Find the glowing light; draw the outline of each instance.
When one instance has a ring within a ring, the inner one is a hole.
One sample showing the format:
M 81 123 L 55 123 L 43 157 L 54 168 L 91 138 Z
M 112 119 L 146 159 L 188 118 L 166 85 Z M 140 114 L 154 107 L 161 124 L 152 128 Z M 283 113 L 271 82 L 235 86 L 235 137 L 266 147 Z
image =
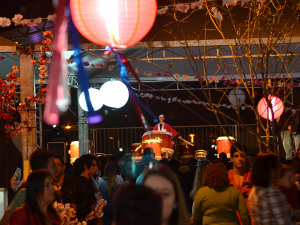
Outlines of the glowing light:
M 89 91 L 91 102 L 93 107 L 95 111 L 100 109 L 103 105 L 103 100 L 102 102 L 100 92 L 99 90 L 94 88 L 90 88 Z M 79 100 L 79 104 L 80 106 L 84 111 L 88 111 L 87 105 L 86 105 L 84 93 L 82 92 L 80 95 Z
M 132 46 L 141 40 L 149 31 L 153 25 L 156 17 L 157 9 L 157 5 L 156 0 L 128 0 L 124 1 L 116 0 L 90 0 L 86 1 L 80 0 L 70 0 L 70 9 L 73 21 L 76 27 L 83 36 L 96 44 L 118 48 L 124 48 Z
M 114 108 L 120 108 L 124 106 L 127 102 L 129 97 L 129 93 L 127 88 L 125 84 L 124 85 L 121 81 L 117 81 L 113 80 L 115 81 L 109 81 L 103 84 L 100 89 L 100 95 L 103 96 L 103 104 L 105 104 L 107 106 Z
M 64 129 L 69 129 L 73 128 L 69 125 L 68 125 L 64 127 L 66 128 Z
M 123 152 L 123 148 L 119 148 L 119 151 L 122 152 Z
M 273 114 L 274 112 L 274 117 L 273 119 L 278 119 L 276 118 L 280 117 L 283 112 L 284 108 L 283 102 L 277 97 L 269 95 L 268 98 L 270 101 L 272 106 Z M 262 98 L 259 102 L 257 108 L 258 112 L 263 118 L 267 119 L 272 120 L 272 117 L 271 109 L 272 108 L 268 107 L 268 104 L 265 98 Z
M 191 137 L 191 141 L 193 144 L 194 140 L 195 134 L 190 134 L 189 136 Z
M 53 128 L 56 128 L 56 125 L 53 125 Z

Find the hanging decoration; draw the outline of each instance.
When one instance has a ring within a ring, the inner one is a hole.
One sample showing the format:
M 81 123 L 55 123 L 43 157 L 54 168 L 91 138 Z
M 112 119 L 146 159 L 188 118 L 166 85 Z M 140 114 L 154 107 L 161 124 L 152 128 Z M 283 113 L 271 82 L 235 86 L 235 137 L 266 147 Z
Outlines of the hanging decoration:
M 283 112 L 284 108 L 284 105 L 280 98 L 273 96 L 269 95 L 268 98 L 272 105 L 272 109 L 274 116 L 274 118 L 272 118 L 272 113 L 270 108 L 267 103 L 266 98 L 262 98 L 259 102 L 257 108 L 259 114 L 264 118 L 270 120 L 276 119 L 280 117 Z
M 56 10 L 57 15 L 56 24 L 54 28 L 54 38 L 52 48 L 53 46 L 52 65 L 50 68 L 50 73 L 51 75 L 48 84 L 48 88 L 46 98 L 45 108 L 43 117 L 45 122 L 50 125 L 54 125 L 59 124 L 59 111 L 64 112 L 67 110 L 71 102 L 69 95 L 69 87 L 66 81 L 68 76 L 67 71 L 67 64 L 63 54 L 67 49 L 67 45 L 68 43 L 67 38 L 68 22 L 67 18 L 65 14 L 65 10 L 68 5 L 68 0 L 59 0 Z
M 139 0 L 128 0 L 124 1 L 114 0 L 70 0 L 70 7 L 72 18 L 76 27 L 81 34 L 90 41 L 100 45 L 109 46 L 115 48 L 126 48 L 139 42 L 149 31 L 152 27 L 156 18 L 157 6 L 156 0 L 149 0 L 145 1 Z
M 98 110 L 103 106 L 103 102 L 101 94 L 99 89 L 93 88 L 89 88 L 90 99 L 94 110 Z M 88 111 L 88 108 L 86 103 L 85 98 L 84 92 L 83 91 L 80 95 L 78 100 L 79 102 L 80 107 L 85 111 Z
M 242 90 L 238 88 L 239 89 L 234 89 L 229 92 L 228 97 L 232 105 L 236 107 L 240 107 L 242 105 L 246 98 L 245 94 Z
M 102 96 L 103 100 L 103 104 L 105 104 L 107 106 L 118 109 L 119 108 L 123 107 L 127 102 L 129 97 L 129 93 L 127 88 L 125 84 L 120 81 L 114 80 L 110 80 L 112 81 L 105 82 L 101 87 L 99 92 L 99 96 Z
M 103 117 L 95 111 L 91 102 L 89 92 L 90 85 L 89 82 L 89 77 L 87 73 L 84 68 L 81 56 L 81 50 L 79 40 L 79 35 L 72 20 L 72 18 L 70 15 L 69 20 L 69 27 L 74 53 L 74 62 L 76 63 L 78 71 L 78 77 L 80 86 L 80 90 L 84 93 L 85 99 L 86 104 L 88 109 L 88 121 L 90 124 L 94 124 L 98 123 L 102 121 Z

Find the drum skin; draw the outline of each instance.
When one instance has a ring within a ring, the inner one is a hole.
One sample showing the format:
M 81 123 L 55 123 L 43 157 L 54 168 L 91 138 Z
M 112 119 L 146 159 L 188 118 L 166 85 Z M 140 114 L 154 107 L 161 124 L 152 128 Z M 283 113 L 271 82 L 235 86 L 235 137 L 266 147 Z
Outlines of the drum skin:
M 223 152 L 227 153 L 225 154 L 230 154 L 230 149 L 232 145 L 235 141 L 236 140 L 232 137 L 229 137 L 229 138 L 226 136 L 222 136 L 217 138 L 217 153 L 219 154 Z
M 172 134 L 168 132 L 158 131 L 148 131 L 150 132 L 145 132 L 142 137 L 142 148 L 145 149 L 146 147 L 150 147 L 153 148 L 155 155 L 156 159 L 157 158 L 161 157 L 162 152 L 162 148 L 170 149 L 174 149 L 174 138 Z

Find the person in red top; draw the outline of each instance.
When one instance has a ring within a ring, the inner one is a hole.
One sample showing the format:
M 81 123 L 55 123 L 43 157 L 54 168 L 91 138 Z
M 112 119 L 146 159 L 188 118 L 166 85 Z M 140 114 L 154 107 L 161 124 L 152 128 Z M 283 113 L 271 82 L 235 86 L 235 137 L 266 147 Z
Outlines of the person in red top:
M 228 171 L 228 175 L 230 182 L 230 184 L 239 190 L 243 196 L 247 204 L 247 202 L 249 193 L 250 193 L 252 187 L 251 180 L 251 172 L 246 166 L 246 152 L 244 145 L 243 147 L 239 142 L 235 142 L 232 146 L 230 150 L 231 158 L 231 160 L 233 164 L 233 169 Z
M 159 123 L 154 126 L 153 131 L 159 131 L 170 132 L 175 138 L 178 134 L 178 132 L 172 128 L 169 124 L 165 123 L 164 124 L 165 117 L 162 113 L 160 116 L 159 114 Z M 179 134 L 178 138 L 180 139 L 182 138 Z

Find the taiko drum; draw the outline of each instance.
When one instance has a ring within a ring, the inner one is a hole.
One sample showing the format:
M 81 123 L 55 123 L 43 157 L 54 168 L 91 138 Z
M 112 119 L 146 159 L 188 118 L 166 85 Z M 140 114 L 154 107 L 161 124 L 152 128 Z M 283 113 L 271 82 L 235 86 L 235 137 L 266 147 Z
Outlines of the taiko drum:
M 223 152 L 225 152 L 227 155 L 230 154 L 230 149 L 232 145 L 235 141 L 234 137 L 228 136 L 230 137 L 224 136 L 222 136 L 217 138 L 217 153 L 219 154 Z
M 172 134 L 168 132 L 158 131 L 150 131 L 145 133 L 144 133 L 142 137 L 142 148 L 144 149 L 148 147 L 154 148 L 153 149 L 155 154 L 155 158 L 159 160 L 161 159 L 162 151 L 171 153 L 174 152 L 174 139 Z

